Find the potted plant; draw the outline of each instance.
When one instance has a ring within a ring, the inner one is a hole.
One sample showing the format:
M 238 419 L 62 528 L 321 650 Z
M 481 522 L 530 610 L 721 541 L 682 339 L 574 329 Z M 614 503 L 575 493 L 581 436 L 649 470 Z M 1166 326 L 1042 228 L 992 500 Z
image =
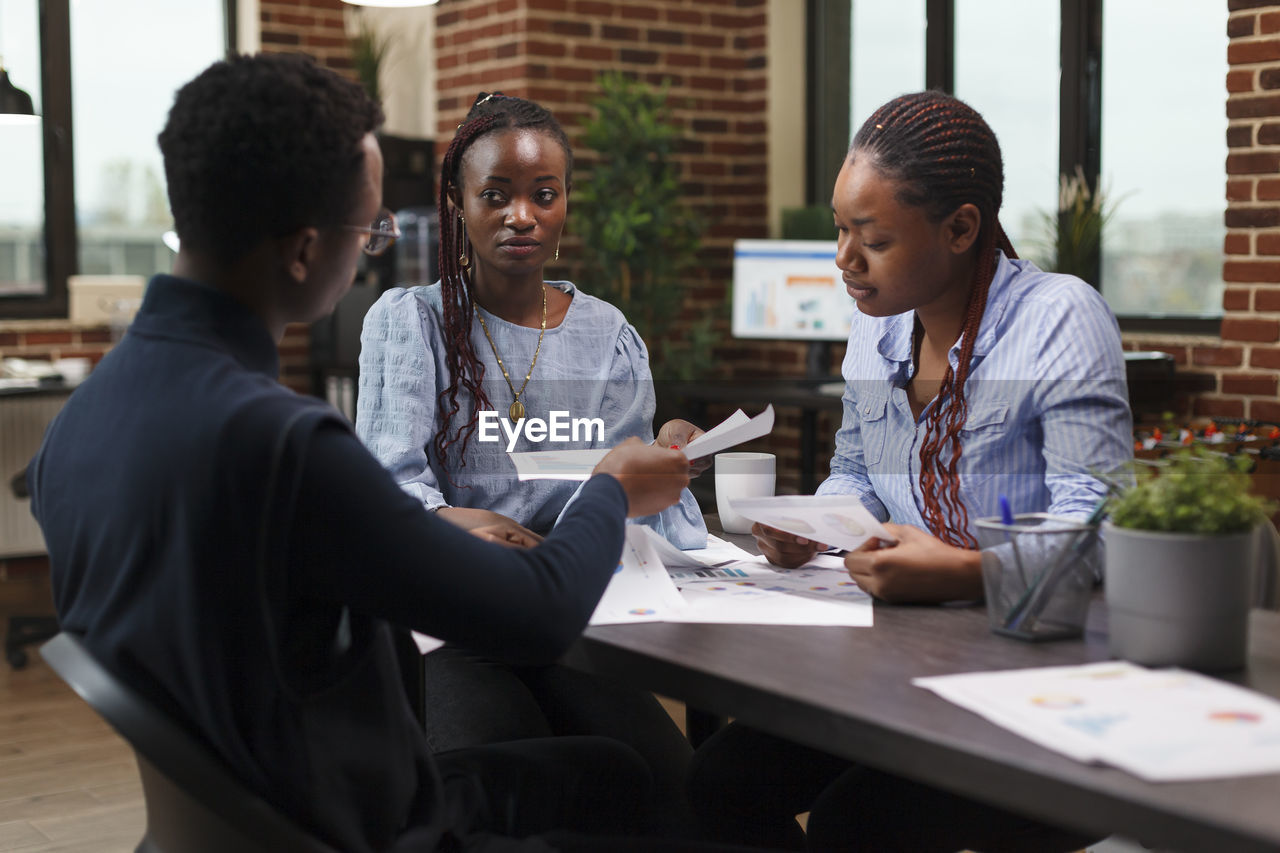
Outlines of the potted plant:
M 681 317 L 689 290 L 688 274 L 696 268 L 703 222 L 685 201 L 678 155 L 685 136 L 667 104 L 669 82 L 655 88 L 617 72 L 606 72 L 596 80 L 601 94 L 591 102 L 595 113 L 583 122 L 582 142 L 593 152 L 587 176 L 575 184 L 573 226 L 582 235 L 583 267 L 580 277 L 584 290 L 617 306 L 634 326 L 650 350 L 652 370 L 656 379 L 688 379 L 706 375 L 715 365 L 710 351 L 715 338 L 710 317 L 686 319 Z
M 1109 640 L 1112 655 L 1148 665 L 1173 665 L 1208 670 L 1243 667 L 1247 649 L 1248 613 L 1253 600 L 1258 526 L 1268 523 L 1274 504 L 1250 492 L 1249 459 L 1246 455 L 1230 456 L 1198 447 L 1181 449 L 1159 461 L 1138 468 L 1133 483 L 1113 499 L 1104 533 L 1106 545 L 1106 598 L 1110 615 Z

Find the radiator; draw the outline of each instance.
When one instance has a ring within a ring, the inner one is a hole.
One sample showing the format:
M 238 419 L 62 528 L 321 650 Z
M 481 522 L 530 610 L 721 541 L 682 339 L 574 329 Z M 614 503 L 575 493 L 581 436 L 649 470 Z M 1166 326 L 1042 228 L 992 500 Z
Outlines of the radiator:
M 10 487 L 11 478 L 24 469 L 38 448 L 46 427 L 66 401 L 65 393 L 0 396 L 0 558 L 45 553 L 44 539 L 30 512 L 30 500 L 16 498 Z

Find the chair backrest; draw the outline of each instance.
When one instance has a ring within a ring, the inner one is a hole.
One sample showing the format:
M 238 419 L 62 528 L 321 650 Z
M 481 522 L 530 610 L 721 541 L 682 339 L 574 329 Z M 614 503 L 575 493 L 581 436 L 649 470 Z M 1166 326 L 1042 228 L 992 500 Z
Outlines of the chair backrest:
M 147 835 L 138 850 L 159 853 L 221 853 L 232 850 L 247 853 L 338 853 L 335 849 L 309 834 L 240 782 L 210 749 L 169 716 L 107 670 L 86 649 L 78 636 L 64 631 L 41 647 L 41 654 L 51 667 L 133 747 L 139 767 L 147 810 Z

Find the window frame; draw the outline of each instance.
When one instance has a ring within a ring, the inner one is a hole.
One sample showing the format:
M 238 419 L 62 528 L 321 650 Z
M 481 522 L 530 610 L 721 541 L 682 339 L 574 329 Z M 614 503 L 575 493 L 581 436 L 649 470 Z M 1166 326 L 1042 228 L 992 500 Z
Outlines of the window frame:
M 1060 0 L 1061 28 L 1059 114 L 1059 173 L 1071 174 L 1079 163 L 1091 186 L 1096 186 L 1101 170 L 1101 153 L 1103 0 Z M 847 84 L 841 101 L 835 88 L 821 82 L 843 73 L 848 80 L 852 46 L 847 38 L 834 45 L 829 22 L 838 6 L 847 22 L 851 0 L 810 0 L 807 24 L 809 29 L 810 102 L 809 121 L 810 204 L 822 204 L 829 187 L 818 186 L 818 175 L 811 164 L 823 164 L 830 157 L 833 105 L 849 103 Z M 955 0 L 926 0 L 925 87 L 954 93 L 955 23 Z M 1221 317 L 1170 316 L 1150 315 L 1118 315 L 1121 331 L 1220 335 Z M 1101 247 L 1093 255 L 1091 283 L 1098 288 L 1101 278 Z
M 78 269 L 78 233 L 76 223 L 70 35 L 70 0 L 38 0 L 44 171 L 44 223 L 45 289 L 42 295 L 0 297 L 0 321 L 10 319 L 65 319 L 68 315 L 69 299 L 67 281 Z M 237 26 L 237 0 L 224 0 L 224 43 L 227 55 L 235 53 Z

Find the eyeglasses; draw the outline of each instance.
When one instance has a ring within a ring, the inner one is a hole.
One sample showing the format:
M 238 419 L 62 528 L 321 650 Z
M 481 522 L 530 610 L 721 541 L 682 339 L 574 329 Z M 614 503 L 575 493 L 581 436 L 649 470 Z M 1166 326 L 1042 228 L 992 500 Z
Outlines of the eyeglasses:
M 369 238 L 362 248 L 365 254 L 372 256 L 382 255 L 402 234 L 394 214 L 388 209 L 384 208 L 373 222 L 370 227 L 348 225 L 338 226 L 343 230 L 351 231 L 368 234 Z

